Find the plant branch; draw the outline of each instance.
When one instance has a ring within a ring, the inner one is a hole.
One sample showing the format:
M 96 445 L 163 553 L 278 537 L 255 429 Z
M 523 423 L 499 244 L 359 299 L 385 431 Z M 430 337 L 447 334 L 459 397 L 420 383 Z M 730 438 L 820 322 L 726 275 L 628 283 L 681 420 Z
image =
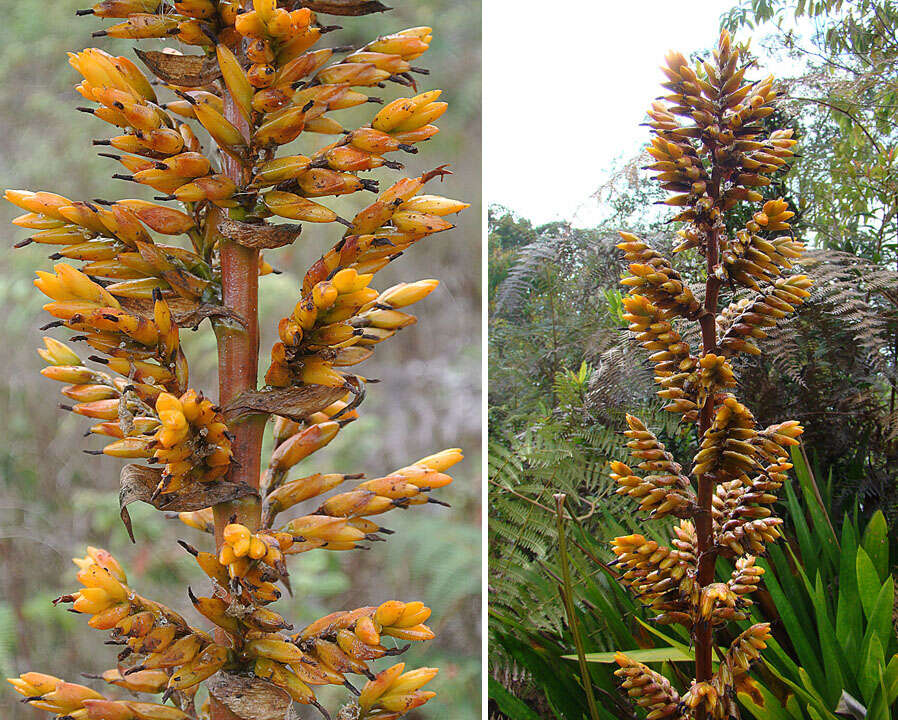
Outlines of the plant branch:
M 560 493 L 554 496 L 556 503 L 556 518 L 558 533 L 559 557 L 563 583 L 560 588 L 569 626 L 573 637 L 576 649 L 581 676 L 581 682 L 586 696 L 590 714 L 591 720 L 600 720 L 593 691 L 591 675 L 586 661 L 584 648 L 573 606 L 572 587 L 568 562 L 564 522 L 566 494 Z

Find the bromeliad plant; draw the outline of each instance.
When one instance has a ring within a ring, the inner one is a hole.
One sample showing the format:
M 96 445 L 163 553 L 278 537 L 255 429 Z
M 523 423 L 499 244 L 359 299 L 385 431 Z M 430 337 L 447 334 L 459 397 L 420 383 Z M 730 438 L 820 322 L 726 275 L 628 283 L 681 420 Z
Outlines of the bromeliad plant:
M 764 570 L 755 561 L 779 535 L 780 520 L 770 510 L 791 466 L 788 451 L 803 430 L 794 420 L 758 429 L 751 412 L 734 394 L 737 381 L 731 361 L 740 354 L 760 354 L 755 340 L 808 297 L 809 279 L 786 272 L 804 249 L 790 232 L 788 203 L 781 199 L 765 199 L 757 189 L 770 183 L 770 175 L 787 165 L 795 143 L 789 130 L 767 131 L 764 121 L 774 110 L 773 77 L 753 83 L 743 78 L 750 67 L 724 31 L 712 59 L 693 68 L 680 53 L 669 53 L 664 69 L 668 94 L 653 104 L 649 114 L 654 137 L 648 150 L 663 188 L 673 194 L 664 202 L 681 210 L 672 220 L 684 224 L 676 251 L 694 250 L 704 256 L 707 273 L 703 297 L 697 297 L 666 258 L 635 236 L 624 232 L 621 245 L 631 272 L 622 280 L 630 294 L 623 300 L 629 328 L 650 355 L 665 408 L 696 428 L 698 449 L 688 472 L 641 421 L 628 415 L 628 447 L 638 463 L 634 469 L 618 461 L 611 464 L 620 493 L 634 498 L 652 517 L 678 517 L 669 547 L 636 534 L 614 538 L 613 547 L 622 582 L 656 612 L 658 624 L 681 624 L 689 630 L 695 654 L 695 679 L 682 696 L 665 677 L 619 653 L 616 658 L 622 686 L 652 720 L 736 717 L 735 692 L 750 687 L 749 671 L 769 639 L 770 627 L 764 622 L 747 627 L 725 650 L 718 650 L 714 669 L 715 632 L 728 623 L 745 619 Z M 731 233 L 733 214 L 741 202 L 757 207 L 743 227 Z M 702 348 L 694 350 L 677 327 L 686 322 L 698 323 Z M 715 581 L 716 558 L 733 558 L 735 569 L 725 582 Z M 731 303 L 722 307 L 721 294 L 731 292 Z
M 368 663 L 408 649 L 386 645 L 385 638 L 419 642 L 433 637 L 423 603 L 394 601 L 332 613 L 291 634 L 292 624 L 268 606 L 289 586 L 288 556 L 315 550 L 351 550 L 388 532 L 370 518 L 393 509 L 433 502 L 428 492 L 452 482 L 444 471 L 462 458 L 458 449 L 445 450 L 320 501 L 320 496 L 363 475 L 325 474 L 290 477 L 291 468 L 330 442 L 357 414 L 367 380 L 347 369 L 369 358 L 375 345 L 416 321 L 403 310 L 435 290 L 437 280 L 402 283 L 379 293 L 370 286 L 374 274 L 422 238 L 453 227 L 445 218 L 467 205 L 421 192 L 426 182 L 449 172 L 444 167 L 393 183 L 348 221 L 318 199 L 378 190 L 378 183 L 359 174 L 376 168 L 401 169 L 388 153 L 411 152 L 439 131 L 432 123 L 447 109 L 436 90 L 389 102 L 364 126 L 347 132 L 332 115 L 342 109 L 382 100 L 367 93 L 390 82 L 417 92 L 412 62 L 428 49 L 432 30 L 423 26 L 385 35 L 359 48 L 313 48 L 336 27 L 322 25 L 315 12 L 352 16 L 387 10 L 376 1 L 106 0 L 79 14 L 120 20 L 94 36 L 167 39 L 198 47 L 198 52 L 135 51 L 157 80 L 151 80 L 130 60 L 93 47 L 70 55 L 70 63 L 84 78 L 75 88 L 91 106 L 80 109 L 120 129 L 115 137 L 93 141 L 128 171 L 114 176 L 161 192 L 154 200 L 80 201 L 47 192 L 7 191 L 6 199 L 26 211 L 13 223 L 34 233 L 17 245 L 56 245 L 54 272 L 39 271 L 35 285 L 52 301 L 45 306 L 56 327 L 70 330 L 95 353 L 86 359 L 59 340 L 45 338 L 43 375 L 67 384 L 61 392 L 73 403 L 62 407 L 95 421 L 89 432 L 109 441 L 99 454 L 146 461 L 127 465 L 121 475 L 122 518 L 131 532 L 127 504 L 139 500 L 179 514 L 184 523 L 214 535 L 215 547 L 203 550 L 181 543 L 213 583 L 207 598 L 187 590 L 195 609 L 217 627 L 210 635 L 164 605 L 136 593 L 118 562 L 105 550 L 93 548 L 76 562 L 81 590 L 59 598 L 122 648 L 116 665 L 101 679 L 137 693 L 161 694 L 160 703 L 122 699 L 36 672 L 9 680 L 32 705 L 69 720 L 266 719 L 287 717 L 293 701 L 326 710 L 316 701 L 316 686 L 345 685 L 359 697 L 341 708 L 340 719 L 390 720 L 427 701 L 434 693 L 420 689 L 438 672 L 431 667 L 405 672 L 401 662 L 375 675 Z M 258 277 L 273 271 L 259 251 L 292 244 L 306 222 L 345 225 L 341 239 L 306 272 L 296 306 L 281 321 L 263 387 L 257 387 L 259 339 Z M 209 321 L 218 337 L 218 403 L 191 385 L 179 330 Z M 274 418 L 274 449 L 264 472 L 260 456 L 267 419 Z M 278 515 L 316 497 L 321 504 L 285 522 Z M 281 148 L 322 134 L 334 140 L 288 152 Z M 205 681 L 210 699 L 198 709 L 194 696 Z M 360 692 L 350 675 L 369 678 Z M 272 224 L 272 216 L 299 222 Z

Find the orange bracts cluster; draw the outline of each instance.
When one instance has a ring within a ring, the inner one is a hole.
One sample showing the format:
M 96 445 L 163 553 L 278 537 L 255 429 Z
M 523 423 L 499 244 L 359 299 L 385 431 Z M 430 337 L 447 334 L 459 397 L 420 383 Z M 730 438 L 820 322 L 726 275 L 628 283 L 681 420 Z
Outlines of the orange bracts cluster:
M 379 294 L 368 286 L 373 274 L 359 274 L 355 269 L 345 268 L 337 272 L 331 279 L 317 283 L 310 294 L 298 302 L 291 316 L 281 320 L 278 330 L 281 341 L 272 348 L 272 363 L 266 375 L 266 382 L 277 387 L 293 384 L 316 384 L 340 387 L 347 382 L 335 368 L 354 365 L 370 357 L 374 345 L 392 336 L 400 329 L 416 322 L 416 318 L 399 310 L 429 295 L 439 285 L 437 280 L 424 280 L 407 284 L 403 283 Z
M 763 571 L 755 560 L 781 533 L 771 507 L 790 467 L 789 448 L 797 443 L 803 428 L 793 420 L 759 430 L 751 411 L 733 395 L 738 380 L 731 359 L 739 353 L 761 354 L 757 341 L 808 297 L 809 278 L 788 272 L 805 247 L 792 235 L 789 220 L 794 214 L 783 199 L 765 199 L 760 191 L 793 155 L 791 131 L 767 130 L 762 120 L 772 113 L 776 94 L 772 77 L 755 83 L 744 79 L 750 65 L 724 31 L 712 58 L 693 66 L 679 53 L 669 53 L 664 69 L 668 95 L 653 104 L 648 116 L 654 137 L 648 150 L 654 161 L 649 167 L 669 195 L 665 202 L 679 210 L 673 220 L 685 224 L 675 251 L 695 249 L 705 257 L 707 276 L 703 297 L 685 284 L 671 261 L 632 234 L 623 232 L 620 246 L 630 270 L 621 282 L 630 290 L 623 302 L 629 329 L 649 352 L 664 409 L 681 415 L 686 432 L 695 432 L 698 448 L 688 472 L 642 422 L 628 415 L 627 446 L 638 463 L 634 469 L 621 462 L 611 463 L 611 475 L 622 493 L 656 517 L 673 514 L 681 520 L 673 529 L 670 547 L 637 534 L 615 538 L 612 543 L 621 582 L 657 613 L 654 622 L 682 624 L 689 629 L 696 654 L 696 678 L 682 697 L 665 677 L 619 653 L 615 657 L 623 689 L 655 720 L 721 720 L 733 716 L 735 691 L 770 635 L 766 625 L 753 625 L 731 644 L 715 672 L 711 663 L 716 629 L 732 621 L 745 621 Z M 744 228 L 728 236 L 726 217 L 741 202 L 758 206 Z M 736 566 L 727 582 L 716 582 L 714 569 L 717 556 L 733 558 Z M 702 349 L 691 349 L 682 325 L 689 322 L 699 325 Z M 739 288 L 744 292 L 721 308 L 720 293 Z
M 227 472 L 231 459 L 231 445 L 224 419 L 212 403 L 193 390 L 189 390 L 179 397 L 166 393 L 160 394 L 156 401 L 156 409 L 160 425 L 150 444 L 154 461 L 165 464 L 158 490 L 162 494 L 178 491 L 188 482 L 195 481 L 209 483 L 221 477 Z
M 130 700 L 111 700 L 89 687 L 65 681 L 57 677 L 35 672 L 26 672 L 15 678 L 7 678 L 16 691 L 25 697 L 29 705 L 73 720 L 190 720 L 190 715 L 174 706 Z M 146 688 L 157 686 L 150 684 L 113 682 L 136 692 L 157 692 Z
M 87 557 L 73 560 L 79 568 L 78 579 L 83 586 L 82 590 L 58 598 L 56 602 L 72 603 L 72 611 L 91 615 L 88 625 L 96 629 L 108 630 L 113 643 L 123 647 L 119 657 L 121 670 L 103 677 L 110 683 L 129 685 L 133 681 L 152 688 L 150 692 L 186 691 L 222 668 L 230 657 L 228 648 L 215 643 L 211 636 L 190 626 L 182 616 L 166 606 L 142 597 L 129 588 L 124 571 L 116 560 L 105 550 L 89 547 Z M 145 671 L 164 671 L 165 678 L 159 672 L 151 673 Z

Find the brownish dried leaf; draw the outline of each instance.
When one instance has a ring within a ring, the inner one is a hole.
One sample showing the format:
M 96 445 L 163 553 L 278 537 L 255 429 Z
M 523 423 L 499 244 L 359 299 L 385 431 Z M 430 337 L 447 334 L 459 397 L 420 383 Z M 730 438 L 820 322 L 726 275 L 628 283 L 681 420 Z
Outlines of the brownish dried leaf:
M 134 539 L 131 521 L 127 506 L 137 500 L 155 506 L 158 510 L 178 512 L 200 510 L 214 505 L 257 493 L 255 489 L 246 484 L 229 482 L 221 480 L 209 484 L 194 483 L 177 492 L 158 496 L 152 500 L 153 494 L 161 478 L 161 469 L 132 464 L 128 464 L 122 469 L 120 477 L 120 506 L 121 518 L 133 543 Z
M 271 683 L 252 676 L 223 672 L 219 672 L 210 679 L 207 684 L 210 695 L 227 708 L 240 720 L 292 720 L 296 717 L 292 710 L 292 699 L 286 691 Z
M 148 68 L 159 78 L 167 83 L 183 87 L 200 87 L 208 85 L 215 81 L 221 74 L 215 55 L 207 56 L 178 55 L 157 51 L 145 51 L 135 48 L 135 52 Z
M 346 394 L 346 388 L 317 385 L 304 385 L 297 387 L 279 388 L 275 390 L 244 392 L 224 407 L 222 411 L 227 421 L 231 422 L 246 415 L 257 414 L 276 414 L 298 422 L 312 414 L 325 408 Z
M 377 0 L 299 0 L 295 7 L 303 7 L 319 13 L 343 16 L 359 16 L 388 11 L 390 7 L 384 5 Z
M 302 226 L 298 224 L 291 224 L 271 225 L 264 223 L 247 223 L 226 219 L 219 223 L 218 230 L 222 236 L 243 246 L 256 249 L 271 249 L 285 246 L 293 243 L 300 235 Z
M 205 318 L 216 318 L 227 319 L 236 323 L 240 326 L 246 325 L 240 316 L 227 307 L 208 303 L 201 303 L 197 301 L 179 296 L 165 297 L 175 321 L 181 328 L 187 328 L 196 329 Z M 119 298 L 122 307 L 129 311 L 152 319 L 154 302 L 150 300 L 131 298 Z

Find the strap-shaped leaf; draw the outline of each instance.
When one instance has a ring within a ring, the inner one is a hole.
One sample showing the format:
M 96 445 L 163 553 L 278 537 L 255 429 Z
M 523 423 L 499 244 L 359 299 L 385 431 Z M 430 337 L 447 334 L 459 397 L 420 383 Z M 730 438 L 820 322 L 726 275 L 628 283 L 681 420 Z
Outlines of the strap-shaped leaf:
M 694 653 L 688 652 L 676 647 L 661 647 L 657 648 L 627 650 L 621 652 L 633 661 L 644 663 L 659 662 L 694 662 Z M 616 652 L 598 652 L 596 653 L 585 653 L 586 662 L 607 664 L 615 662 Z M 564 659 L 577 660 L 577 655 L 562 655 Z

